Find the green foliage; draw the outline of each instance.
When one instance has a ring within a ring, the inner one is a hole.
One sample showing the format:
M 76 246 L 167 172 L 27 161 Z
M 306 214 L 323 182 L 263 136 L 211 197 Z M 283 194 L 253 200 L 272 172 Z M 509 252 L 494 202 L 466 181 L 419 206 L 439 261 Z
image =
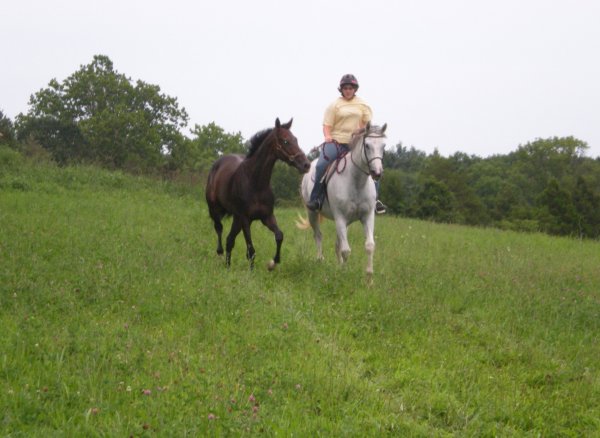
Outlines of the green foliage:
M 276 205 L 281 206 L 283 205 L 290 206 L 294 205 L 301 206 L 300 187 L 302 176 L 296 169 L 291 167 L 285 163 L 278 161 L 274 167 L 271 180 L 271 184 L 276 201 Z
M 385 151 L 383 163 L 385 168 L 393 168 L 402 170 L 408 172 L 416 173 L 421 171 L 424 167 L 426 163 L 427 157 L 425 153 L 416 149 L 415 147 L 408 148 L 399 143 L 396 147 L 396 152 Z
M 31 138 L 50 151 L 54 159 L 61 164 L 83 162 L 100 164 L 107 167 L 147 172 L 161 167 L 165 161 L 165 153 L 169 153 L 184 140 L 179 130 L 187 124 L 187 115 L 184 109 L 180 109 L 176 99 L 160 93 L 160 87 L 139 81 L 134 85 L 130 79 L 114 70 L 112 62 L 108 57 L 96 55 L 91 64 L 84 66 L 61 83 L 53 79 L 46 88 L 39 91 L 31 97 L 29 111 L 26 115 L 20 114 L 17 118 L 17 129 L 20 140 Z
M 484 159 L 459 153 L 444 158 L 436 151 L 428 156 L 415 150 L 398 145 L 395 152 L 385 152 L 386 174 L 392 169 L 401 170 L 399 181 L 394 182 L 396 190 L 385 189 L 382 193 L 382 200 L 397 207 L 389 210 L 397 214 L 440 221 L 476 225 L 494 226 L 504 229 L 527 231 L 542 231 L 554 234 L 596 238 L 600 235 L 600 160 L 585 157 L 584 153 L 588 148 L 586 143 L 572 137 L 540 139 L 520 147 L 517 151 L 506 156 L 494 156 Z M 398 203 L 397 196 L 403 199 Z
M 4 114 L 2 110 L 0 110 L 0 145 L 4 145 L 12 147 L 16 146 L 15 145 L 15 133 L 14 126 L 11 120 Z
M 406 211 L 406 207 L 404 203 L 403 192 L 404 187 L 403 187 L 401 171 L 393 168 L 385 170 L 384 177 L 381 179 L 379 193 L 379 198 L 386 200 L 387 211 L 397 215 L 402 214 Z
M 190 171 L 202 174 L 207 174 L 214 161 L 222 155 L 234 153 L 244 154 L 248 151 L 240 132 L 232 134 L 227 133 L 213 122 L 203 126 L 196 125 L 192 131 L 194 137 L 180 143 L 172 149 L 169 159 L 169 165 L 170 169 L 184 172 Z
M 572 196 L 574 207 L 577 212 L 577 223 L 581 237 L 596 238 L 600 237 L 600 195 L 592 191 L 589 185 L 584 178 L 580 176 L 577 180 L 576 186 Z
M 456 202 L 454 196 L 445 183 L 431 177 L 422 184 L 422 188 L 417 197 L 417 204 L 418 208 L 416 212 L 416 216 L 422 219 L 432 220 L 438 222 L 445 222 L 450 223 L 455 221 L 456 215 Z
M 158 86 L 132 80 L 114 69 L 112 61 L 107 56 L 97 55 L 89 65 L 85 65 L 62 82 L 52 79 L 47 86 L 31 96 L 29 112 L 17 116 L 15 125 L 0 110 L 0 144 L 21 151 L 26 156 L 39 162 L 55 162 L 61 165 L 84 163 L 125 170 L 131 173 L 158 175 L 196 187 L 204 184 L 206 176 L 214 161 L 224 154 L 247 152 L 247 143 L 240 133 L 227 133 L 213 121 L 205 126 L 195 125 L 189 139 L 179 131 L 187 125 L 188 115 L 175 98 L 162 94 Z M 441 156 L 437 150 L 428 155 L 412 146 L 408 148 L 399 143 L 384 154 L 383 161 L 386 172 L 380 187 L 380 197 L 392 214 L 458 224 L 498 227 L 504 229 L 594 238 L 600 237 L 600 158 L 592 159 L 585 156 L 588 144 L 573 137 L 552 137 L 527 143 L 506 156 L 494 156 L 484 159 L 458 152 L 448 157 Z M 285 166 L 277 165 L 273 173 L 272 184 L 278 205 L 299 205 L 299 175 Z M 318 156 L 318 147 L 307 153 L 311 160 Z
M 23 166 L 24 159 L 22 155 L 17 151 L 8 147 L 8 146 L 0 144 L 0 177 L 8 177 L 9 174 L 19 174 L 15 171 L 19 169 Z M 0 184 L 3 182 L 0 180 Z M 6 180 L 4 183 L 6 184 Z
M 600 320 L 600 253 L 597 242 L 432 223 L 389 216 L 376 217 L 375 285 L 366 287 L 362 230 L 358 223 L 348 229 L 353 251 L 347 266 L 339 267 L 334 254 L 334 224 L 323 222 L 325 262 L 315 261 L 312 237 L 293 226 L 299 209 L 277 209 L 277 218 L 285 235 L 282 265 L 270 273 L 264 267 L 275 249 L 273 235 L 260 225 L 253 228 L 257 267 L 250 273 L 241 241 L 235 248 L 231 270 L 215 254 L 215 235 L 200 193 L 174 193 L 166 183 L 90 167 L 59 167 L 50 163 L 33 166 L 13 155 L 0 174 L 0 407 L 0 436 L 14 436 L 597 436 L 600 430 L 600 372 L 598 367 Z M 24 189 L 3 184 L 7 180 L 20 181 Z
M 550 234 L 563 235 L 576 235 L 577 231 L 577 213 L 569 193 L 565 190 L 559 187 L 559 183 L 556 179 L 552 179 L 540 196 L 538 203 L 539 203 L 540 209 L 538 213 L 540 225 L 542 230 Z

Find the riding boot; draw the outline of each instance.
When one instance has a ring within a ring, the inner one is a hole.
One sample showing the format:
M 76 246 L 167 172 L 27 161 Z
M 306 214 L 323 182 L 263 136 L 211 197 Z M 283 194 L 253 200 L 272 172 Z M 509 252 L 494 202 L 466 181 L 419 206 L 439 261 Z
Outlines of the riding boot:
M 323 185 L 320 177 L 316 176 L 315 179 L 315 183 L 310 196 L 310 199 L 306 206 L 309 210 L 316 211 L 321 209 L 323 201 Z
M 315 182 L 311 194 L 310 199 L 306 206 L 310 210 L 315 211 L 320 210 L 324 201 L 325 194 L 324 185 L 322 181 L 324 173 L 325 174 L 328 163 L 335 161 L 339 153 L 339 149 L 344 145 L 340 145 L 336 142 L 331 142 L 322 144 L 322 148 L 317 162 L 315 174 Z

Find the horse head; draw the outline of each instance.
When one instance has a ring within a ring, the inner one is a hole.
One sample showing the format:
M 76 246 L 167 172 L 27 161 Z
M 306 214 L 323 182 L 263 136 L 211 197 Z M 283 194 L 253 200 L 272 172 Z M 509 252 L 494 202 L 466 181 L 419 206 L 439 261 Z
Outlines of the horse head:
M 275 123 L 274 135 L 275 133 L 275 154 L 277 158 L 296 168 L 300 173 L 307 173 L 310 168 L 310 163 L 306 156 L 299 146 L 296 138 L 290 130 L 292 124 L 293 118 L 288 122 L 282 125 L 278 117 Z
M 387 128 L 387 122 L 382 126 L 372 125 L 369 121 L 365 128 L 360 129 L 354 133 L 352 141 L 351 149 L 355 149 L 360 150 L 360 163 L 359 167 L 366 173 L 370 174 L 374 180 L 378 180 L 383 175 L 383 157 L 386 144 L 386 137 L 385 132 Z

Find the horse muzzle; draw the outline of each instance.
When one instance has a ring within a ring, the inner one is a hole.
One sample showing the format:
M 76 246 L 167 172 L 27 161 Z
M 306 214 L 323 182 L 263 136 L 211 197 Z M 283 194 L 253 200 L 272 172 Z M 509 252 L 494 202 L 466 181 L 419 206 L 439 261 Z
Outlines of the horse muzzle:
M 311 164 L 309 160 L 308 160 L 305 156 L 303 160 L 298 160 L 294 162 L 295 167 L 297 168 L 300 173 L 305 174 L 310 170 Z
M 373 179 L 373 180 L 377 181 L 378 180 L 382 177 L 383 171 L 374 170 L 370 170 L 370 174 Z

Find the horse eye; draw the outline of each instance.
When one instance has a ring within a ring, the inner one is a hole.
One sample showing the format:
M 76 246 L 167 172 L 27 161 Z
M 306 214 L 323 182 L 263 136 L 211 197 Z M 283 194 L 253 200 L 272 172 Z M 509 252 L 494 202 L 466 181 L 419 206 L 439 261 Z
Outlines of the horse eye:
M 290 142 L 286 139 L 284 139 L 283 142 L 283 144 L 287 146 L 289 143 Z

